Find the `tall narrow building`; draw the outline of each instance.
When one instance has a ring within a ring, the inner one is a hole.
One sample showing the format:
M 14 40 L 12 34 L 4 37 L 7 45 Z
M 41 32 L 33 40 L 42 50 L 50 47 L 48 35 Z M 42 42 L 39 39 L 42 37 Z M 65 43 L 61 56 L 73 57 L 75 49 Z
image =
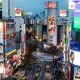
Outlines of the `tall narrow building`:
M 15 0 L 2 0 L 2 16 L 5 17 L 15 17 Z

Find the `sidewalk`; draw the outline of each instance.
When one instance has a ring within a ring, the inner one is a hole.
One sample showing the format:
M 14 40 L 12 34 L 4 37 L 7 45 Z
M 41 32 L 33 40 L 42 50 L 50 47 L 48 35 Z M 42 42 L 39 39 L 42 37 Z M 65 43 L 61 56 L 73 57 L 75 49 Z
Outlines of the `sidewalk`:
M 25 70 L 20 70 L 16 73 L 15 74 L 13 77 L 13 78 L 17 78 L 19 80 L 25 75 Z

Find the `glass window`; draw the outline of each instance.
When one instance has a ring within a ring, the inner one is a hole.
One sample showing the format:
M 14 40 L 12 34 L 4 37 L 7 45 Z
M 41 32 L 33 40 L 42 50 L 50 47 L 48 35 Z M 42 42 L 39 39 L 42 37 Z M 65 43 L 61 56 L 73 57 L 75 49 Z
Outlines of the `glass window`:
M 7 26 L 5 27 L 10 28 L 14 28 L 16 26 L 13 24 L 7 24 Z
M 10 30 L 6 32 L 6 34 L 10 34 L 15 33 L 15 30 Z

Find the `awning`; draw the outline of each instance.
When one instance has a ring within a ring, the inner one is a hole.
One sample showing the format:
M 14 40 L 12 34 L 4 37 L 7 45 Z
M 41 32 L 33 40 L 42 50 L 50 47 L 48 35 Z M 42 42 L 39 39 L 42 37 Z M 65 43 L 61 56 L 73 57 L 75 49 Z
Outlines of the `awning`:
M 15 49 L 10 52 L 6 54 L 6 58 L 7 57 L 12 54 L 16 53 L 18 51 Z

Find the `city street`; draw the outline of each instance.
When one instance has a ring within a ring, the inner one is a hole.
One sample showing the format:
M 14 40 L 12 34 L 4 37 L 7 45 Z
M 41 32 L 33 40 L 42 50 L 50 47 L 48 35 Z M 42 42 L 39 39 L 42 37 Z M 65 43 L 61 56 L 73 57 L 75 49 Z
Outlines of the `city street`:
M 39 75 L 38 80 L 50 80 L 51 76 L 52 71 L 51 73 L 52 69 L 52 60 L 51 62 L 52 56 L 49 55 L 44 53 L 38 52 L 34 55 L 37 56 L 37 59 L 40 59 L 41 63 L 41 68 L 42 68 L 40 73 L 40 77 Z M 36 64 L 34 64 L 33 68 L 28 77 L 28 80 L 35 80 L 34 75 L 36 74 L 37 70 Z M 50 67 L 50 73 L 47 73 L 46 70 L 46 66 L 49 65 Z M 47 61 L 45 61 L 46 58 Z

